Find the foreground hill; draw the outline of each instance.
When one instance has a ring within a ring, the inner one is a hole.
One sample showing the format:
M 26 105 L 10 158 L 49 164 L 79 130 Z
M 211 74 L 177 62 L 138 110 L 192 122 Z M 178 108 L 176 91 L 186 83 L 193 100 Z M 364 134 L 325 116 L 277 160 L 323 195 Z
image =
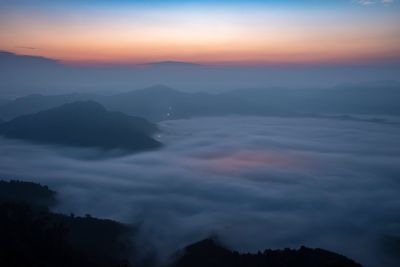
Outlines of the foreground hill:
M 229 250 L 221 246 L 211 239 L 207 239 L 188 246 L 184 250 L 177 254 L 178 258 L 170 267 L 201 267 L 205 266 L 210 267 L 361 267 L 361 265 L 341 255 L 320 249 L 313 249 L 302 247 L 298 250 L 287 249 L 283 250 L 265 250 L 264 252 L 256 254 L 241 254 Z
M 69 215 L 57 214 L 49 211 L 43 200 L 51 200 L 55 199 L 56 194 L 45 186 L 33 183 L 14 181 L 0 181 L 0 266 L 28 267 L 33 266 L 51 267 L 55 266 L 66 267 L 85 267 L 89 266 L 96 267 L 128 266 L 127 263 L 134 251 L 131 246 L 129 239 L 133 232 L 131 227 L 114 221 L 94 218 L 88 215 L 84 217 Z M 10 197 L 11 193 L 16 194 Z
M 42 186 L 38 184 L 30 182 L 14 181 L 4 181 L 0 180 L 0 202 L 4 202 L 27 203 L 37 206 L 52 207 L 55 203 L 55 197 L 56 193 L 48 188 L 47 186 Z
M 41 143 L 58 144 L 60 145 L 82 147 L 96 147 L 106 149 L 119 149 L 133 151 L 139 151 L 153 149 L 160 147 L 160 143 L 150 136 L 157 131 L 157 127 L 144 119 L 130 116 L 117 112 L 112 112 L 108 111 L 102 106 L 94 102 L 88 101 L 86 102 L 76 102 L 30 115 L 21 116 L 0 125 L 0 135 L 10 138 L 21 139 Z
M 56 193 L 45 186 L 33 183 L 17 181 L 0 181 L 0 266 L 8 266 L 21 267 L 34 266 L 51 267 L 55 266 L 66 267 L 127 267 L 131 266 L 146 267 L 168 266 L 164 263 L 158 263 L 150 249 L 143 240 L 143 236 L 136 240 L 136 227 L 127 225 L 114 221 L 95 218 L 88 215 L 83 217 L 59 214 L 49 211 L 50 206 L 43 206 L 43 199 L 56 200 Z M 217 244 L 214 240 L 208 239 L 191 245 L 171 256 L 174 260 L 169 267 L 331 267 L 360 267 L 362 266 L 343 256 L 320 249 L 311 249 L 303 247 L 298 250 L 268 250 L 258 254 L 240 254 L 229 250 Z M 15 195 L 10 198 L 10 187 Z

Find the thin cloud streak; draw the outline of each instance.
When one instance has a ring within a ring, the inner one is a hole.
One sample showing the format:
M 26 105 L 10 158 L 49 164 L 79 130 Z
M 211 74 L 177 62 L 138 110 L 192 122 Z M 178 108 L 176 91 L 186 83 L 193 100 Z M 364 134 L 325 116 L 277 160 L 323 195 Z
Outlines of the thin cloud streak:
M 392 4 L 396 1 L 392 0 L 358 0 L 358 4 L 359 3 L 363 5 L 369 5 L 380 4 L 378 3 L 387 5 L 389 4 Z

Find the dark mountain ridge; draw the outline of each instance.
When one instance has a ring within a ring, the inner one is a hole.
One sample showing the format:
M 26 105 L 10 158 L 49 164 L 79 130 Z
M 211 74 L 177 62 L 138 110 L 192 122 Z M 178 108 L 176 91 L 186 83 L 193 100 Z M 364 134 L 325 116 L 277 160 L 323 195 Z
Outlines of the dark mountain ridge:
M 55 203 L 55 197 L 56 193 L 48 188 L 47 186 L 42 186 L 38 184 L 31 182 L 15 181 L 17 180 L 6 181 L 0 180 L 0 202 L 12 202 L 28 204 L 37 206 L 52 207 Z
M 361 267 L 361 265 L 343 256 L 320 249 L 313 249 L 302 247 L 298 250 L 287 249 L 281 250 L 269 250 L 256 254 L 241 254 L 227 249 L 219 244 L 213 239 L 207 239 L 190 245 L 172 255 L 173 261 L 169 264 L 157 263 L 154 257 L 145 256 L 148 249 L 142 242 L 135 242 L 139 245 L 132 246 L 132 241 L 136 236 L 137 227 L 133 225 L 126 225 L 112 220 L 100 219 L 88 215 L 80 217 L 73 214 L 67 215 L 51 212 L 49 206 L 45 207 L 36 205 L 44 199 L 53 199 L 58 195 L 46 186 L 29 182 L 15 181 L 0 181 L 0 266 L 8 266 L 21 267 L 34 266 L 51 267 L 55 266 L 66 267 L 127 267 L 131 266 L 146 267 L 166 266 L 171 267 L 312 267 Z M 10 200 L 8 191 L 11 187 L 15 196 Z
M 83 267 L 90 266 L 95 267 L 128 266 L 128 260 L 134 251 L 130 244 L 129 238 L 133 233 L 134 228 L 111 220 L 99 219 L 87 215 L 83 217 L 54 213 L 49 210 L 56 198 L 56 193 L 45 186 L 34 183 L 18 181 L 0 181 L 0 266 L 28 267 L 33 266 L 51 267 L 55 266 L 66 267 Z
M 188 246 L 176 254 L 177 260 L 169 266 L 172 267 L 201 267 L 205 266 L 210 267 L 294 267 L 362 267 L 361 265 L 341 255 L 321 249 L 314 249 L 303 247 L 297 250 L 290 249 L 278 250 L 267 250 L 254 254 L 241 254 L 237 252 L 229 250 L 220 245 L 213 239 L 206 239 Z

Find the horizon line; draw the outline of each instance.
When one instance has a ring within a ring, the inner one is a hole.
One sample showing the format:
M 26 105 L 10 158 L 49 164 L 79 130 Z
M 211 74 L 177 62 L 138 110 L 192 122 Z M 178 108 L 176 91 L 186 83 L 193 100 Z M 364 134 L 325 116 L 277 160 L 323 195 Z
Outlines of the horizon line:
M 169 64 L 178 66 L 179 65 L 185 65 L 193 67 L 273 67 L 318 66 L 360 66 L 383 65 L 400 65 L 400 58 L 392 57 L 378 58 L 374 60 L 344 60 L 336 59 L 338 60 L 294 61 L 285 60 L 279 61 L 273 61 L 261 60 L 257 61 L 253 60 L 211 61 L 190 61 L 170 59 L 166 59 L 142 61 L 130 60 L 131 61 L 121 60 L 105 60 L 101 59 L 95 60 L 71 60 L 35 54 L 24 53 L 24 54 L 15 52 L 10 50 L 4 50 L 0 49 L 0 53 L 6 53 L 21 57 L 30 57 L 50 60 L 65 66 L 72 67 L 133 67 L 144 68 L 156 65 Z

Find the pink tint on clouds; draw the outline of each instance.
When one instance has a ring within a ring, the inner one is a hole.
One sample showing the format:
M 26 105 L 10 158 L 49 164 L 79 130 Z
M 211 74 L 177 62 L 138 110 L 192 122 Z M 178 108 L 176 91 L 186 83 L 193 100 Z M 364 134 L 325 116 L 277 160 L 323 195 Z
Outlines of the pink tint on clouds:
M 217 173 L 236 172 L 245 172 L 251 170 L 270 168 L 282 169 L 302 169 L 307 167 L 305 160 L 288 153 L 285 153 L 273 151 L 261 151 L 241 150 L 228 155 L 226 155 L 215 157 L 211 156 L 207 158 L 203 158 L 199 160 L 186 162 L 187 165 L 202 169 L 207 172 Z

